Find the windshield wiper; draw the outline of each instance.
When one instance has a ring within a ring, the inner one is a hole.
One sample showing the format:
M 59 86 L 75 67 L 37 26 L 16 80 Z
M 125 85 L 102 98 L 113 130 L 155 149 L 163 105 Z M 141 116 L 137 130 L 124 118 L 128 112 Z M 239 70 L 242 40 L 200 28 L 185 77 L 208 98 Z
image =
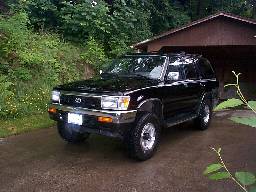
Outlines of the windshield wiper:
M 119 75 L 116 73 L 111 73 L 105 72 L 99 75 L 102 77 L 106 77 L 113 76 L 117 77 Z

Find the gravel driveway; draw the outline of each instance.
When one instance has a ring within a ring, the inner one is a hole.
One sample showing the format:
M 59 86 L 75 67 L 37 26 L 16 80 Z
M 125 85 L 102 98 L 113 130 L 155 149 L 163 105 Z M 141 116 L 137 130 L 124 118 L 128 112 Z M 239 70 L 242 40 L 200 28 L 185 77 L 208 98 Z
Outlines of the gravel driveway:
M 212 146 L 217 147 L 221 146 L 224 158 L 231 170 L 249 170 L 256 173 L 256 129 L 235 124 L 226 119 L 233 113 L 244 114 L 246 111 L 240 111 L 234 112 L 223 112 L 215 114 L 211 126 L 208 130 L 203 132 L 192 129 L 190 123 L 164 130 L 159 150 L 153 158 L 144 162 L 137 162 L 131 159 L 127 158 L 124 147 L 119 140 L 98 136 L 93 136 L 86 142 L 80 145 L 73 145 L 67 144 L 59 138 L 55 127 L 17 136 L 10 137 L 6 139 L 0 139 L 0 191 L 82 191 L 86 192 L 111 191 L 133 192 L 137 191 L 190 192 L 222 192 L 239 191 L 239 189 L 233 185 L 232 181 L 220 182 L 209 181 L 202 173 L 206 165 L 216 161 L 216 156 L 209 148 Z

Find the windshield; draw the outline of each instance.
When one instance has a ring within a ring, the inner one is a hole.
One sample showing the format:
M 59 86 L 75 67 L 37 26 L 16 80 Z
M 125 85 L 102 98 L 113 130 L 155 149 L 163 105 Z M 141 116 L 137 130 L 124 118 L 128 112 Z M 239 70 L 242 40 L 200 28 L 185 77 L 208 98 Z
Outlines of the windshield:
M 112 62 L 104 73 L 111 74 L 121 75 L 126 76 L 141 76 L 152 79 L 158 79 L 160 78 L 163 67 L 166 57 L 162 56 L 126 56 L 121 58 L 113 60 Z

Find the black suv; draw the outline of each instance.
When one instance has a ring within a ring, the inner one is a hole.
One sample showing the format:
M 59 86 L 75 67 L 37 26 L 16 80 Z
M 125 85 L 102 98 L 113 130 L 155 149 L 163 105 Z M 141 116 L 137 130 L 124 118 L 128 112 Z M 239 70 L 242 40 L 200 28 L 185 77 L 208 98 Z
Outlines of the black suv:
M 48 110 L 51 118 L 57 121 L 58 132 L 62 138 L 68 142 L 75 143 L 83 141 L 88 138 L 91 133 L 101 134 L 107 136 L 121 138 L 127 146 L 129 154 L 136 159 L 143 160 L 149 159 L 155 152 L 159 144 L 161 129 L 185 122 L 193 120 L 194 124 L 197 129 L 204 130 L 208 128 L 211 119 L 213 106 L 216 104 L 219 84 L 217 80 L 214 72 L 208 60 L 199 55 L 193 55 L 182 53 L 177 54 L 130 54 L 114 60 L 100 76 L 87 80 L 78 81 L 55 87 L 52 92 L 52 99 L 51 104 Z

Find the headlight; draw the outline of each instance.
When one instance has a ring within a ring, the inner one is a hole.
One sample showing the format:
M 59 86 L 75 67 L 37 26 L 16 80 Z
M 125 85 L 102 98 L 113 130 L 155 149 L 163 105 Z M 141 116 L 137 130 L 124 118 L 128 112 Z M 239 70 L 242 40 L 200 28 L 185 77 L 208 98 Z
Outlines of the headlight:
M 101 99 L 101 105 L 102 109 L 110 109 L 123 110 L 127 110 L 127 109 L 129 105 L 130 97 L 128 96 L 103 96 Z
M 52 101 L 55 102 L 59 102 L 60 100 L 60 92 L 58 91 L 52 91 Z

